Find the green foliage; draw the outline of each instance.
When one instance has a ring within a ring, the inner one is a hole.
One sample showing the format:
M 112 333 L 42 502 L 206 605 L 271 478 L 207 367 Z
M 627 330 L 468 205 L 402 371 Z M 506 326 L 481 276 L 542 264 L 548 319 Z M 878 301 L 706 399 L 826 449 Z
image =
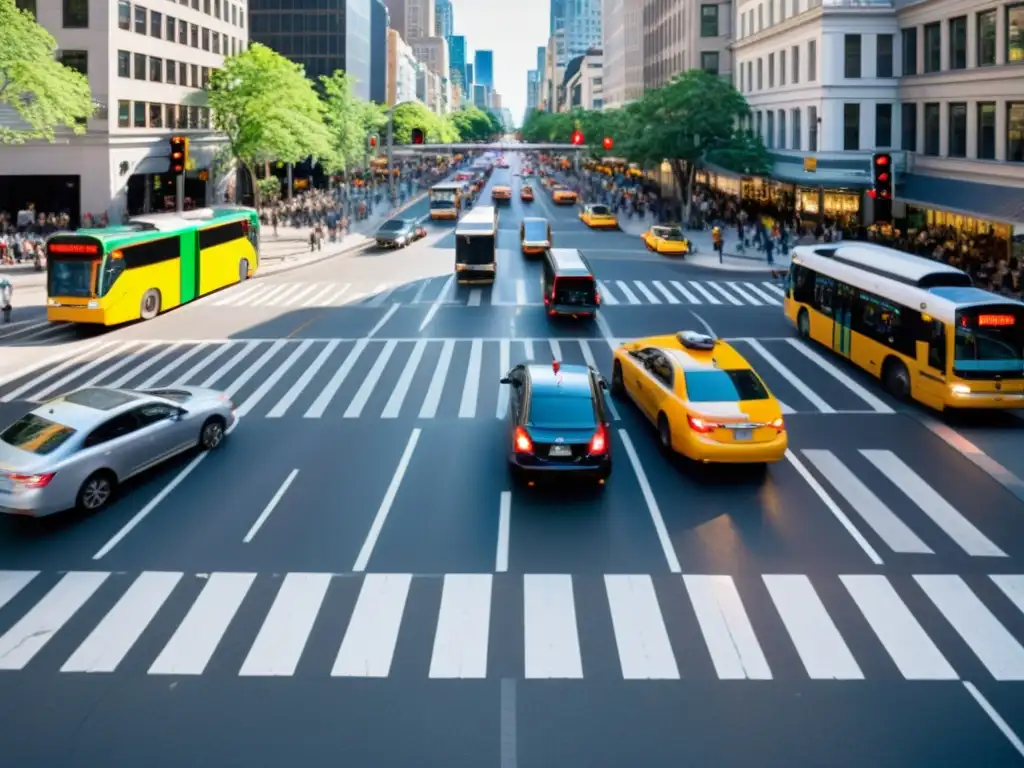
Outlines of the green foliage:
M 84 119 L 93 115 L 94 107 L 87 77 L 63 65 L 55 59 L 57 44 L 52 35 L 35 21 L 32 15 L 17 8 L 14 0 L 0 0 L 0 105 L 9 105 L 28 126 L 16 129 L 0 127 L 0 144 L 20 144 L 32 139 L 54 140 L 56 127 L 64 126 L 81 135 L 85 130 Z
M 272 175 L 258 180 L 256 185 L 261 199 L 271 201 L 279 199 L 281 195 L 281 180 L 276 176 Z
M 457 132 L 459 140 L 470 142 L 490 140 L 503 131 L 501 123 L 497 116 L 490 112 L 481 110 L 474 106 L 469 106 L 453 113 L 450 117 L 452 123 Z
M 582 113 L 552 113 L 535 110 L 526 115 L 521 131 L 524 141 L 534 143 L 568 143 L 575 128 L 576 121 L 582 117 Z
M 328 76 L 320 76 L 320 83 L 324 106 L 324 121 L 331 137 L 332 156 L 323 160 L 329 171 L 343 170 L 349 167 L 363 165 L 367 154 L 367 142 L 369 134 L 378 132 L 380 112 L 375 106 L 358 98 L 353 91 L 353 83 L 345 72 L 339 70 Z
M 736 131 L 731 140 L 723 146 L 710 150 L 707 155 L 708 161 L 737 174 L 766 176 L 771 172 L 773 164 L 771 155 L 759 137 L 749 131 Z

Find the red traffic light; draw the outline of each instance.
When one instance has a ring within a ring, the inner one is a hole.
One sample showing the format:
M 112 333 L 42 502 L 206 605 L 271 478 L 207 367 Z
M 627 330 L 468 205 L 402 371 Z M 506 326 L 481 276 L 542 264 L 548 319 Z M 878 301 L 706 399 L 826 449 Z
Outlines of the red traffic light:
M 613 139 L 609 137 L 605 137 L 602 142 L 604 150 L 611 150 L 614 145 Z
M 412 130 L 411 135 L 412 143 L 415 144 L 422 145 L 424 142 L 424 138 L 423 131 L 417 128 Z
M 888 155 L 878 155 L 875 160 L 876 165 L 881 166 L 885 166 L 889 165 L 890 160 Z
M 582 145 L 584 141 L 584 136 L 582 132 L 577 130 L 572 133 L 571 140 L 571 144 L 578 146 Z
M 376 148 L 377 144 L 377 137 L 375 136 L 370 136 L 369 139 L 369 146 L 372 148 Z
M 877 178 L 878 182 L 883 183 L 889 181 L 889 174 L 884 172 L 879 174 Z

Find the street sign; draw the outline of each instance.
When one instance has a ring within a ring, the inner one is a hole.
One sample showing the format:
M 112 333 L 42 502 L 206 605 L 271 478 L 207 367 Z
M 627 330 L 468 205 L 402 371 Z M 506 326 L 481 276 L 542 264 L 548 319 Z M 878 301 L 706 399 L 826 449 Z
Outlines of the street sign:
M 814 157 L 805 157 L 803 161 L 803 168 L 805 172 L 811 173 L 816 172 L 817 166 L 817 159 Z

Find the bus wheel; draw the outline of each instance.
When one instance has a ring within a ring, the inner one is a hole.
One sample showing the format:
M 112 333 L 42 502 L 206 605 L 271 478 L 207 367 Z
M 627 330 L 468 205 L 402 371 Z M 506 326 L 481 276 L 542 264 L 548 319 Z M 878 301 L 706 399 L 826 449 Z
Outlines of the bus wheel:
M 160 292 L 156 289 L 149 289 L 144 295 L 141 302 L 140 315 L 143 320 L 149 320 L 154 318 L 160 313 L 161 305 L 161 299 Z
M 882 378 L 886 390 L 898 400 L 907 400 L 911 394 L 911 382 L 909 373 L 905 365 L 900 361 L 890 357 L 883 366 Z
M 797 325 L 799 334 L 801 337 L 806 339 L 810 337 L 809 315 L 806 309 L 801 309 L 798 315 Z
M 239 263 L 239 282 L 243 282 L 247 280 L 249 276 L 249 263 L 246 259 L 242 259 Z

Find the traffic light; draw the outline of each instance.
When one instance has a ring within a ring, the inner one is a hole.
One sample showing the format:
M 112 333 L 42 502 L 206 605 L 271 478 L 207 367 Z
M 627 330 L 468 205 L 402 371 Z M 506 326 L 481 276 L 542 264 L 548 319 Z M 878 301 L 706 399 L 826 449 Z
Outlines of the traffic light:
M 370 134 L 368 137 L 368 149 L 371 153 L 376 151 L 378 147 L 378 136 L 375 134 Z
M 184 174 L 188 163 L 188 148 L 189 150 L 188 138 L 183 136 L 175 136 L 170 139 L 170 172 L 174 175 L 178 176 Z
M 892 215 L 893 180 L 892 157 L 890 153 L 875 153 L 872 158 L 872 184 L 871 195 L 874 200 L 875 221 L 881 223 L 891 222 Z
M 614 143 L 613 139 L 609 137 L 605 137 L 602 143 L 604 150 L 609 151 L 613 149 Z
M 411 130 L 411 139 L 412 143 L 420 145 L 424 144 L 424 134 L 422 130 L 423 129 L 415 128 Z
M 584 136 L 582 132 L 577 130 L 572 133 L 571 139 L 571 143 L 576 146 L 581 146 L 584 142 Z

